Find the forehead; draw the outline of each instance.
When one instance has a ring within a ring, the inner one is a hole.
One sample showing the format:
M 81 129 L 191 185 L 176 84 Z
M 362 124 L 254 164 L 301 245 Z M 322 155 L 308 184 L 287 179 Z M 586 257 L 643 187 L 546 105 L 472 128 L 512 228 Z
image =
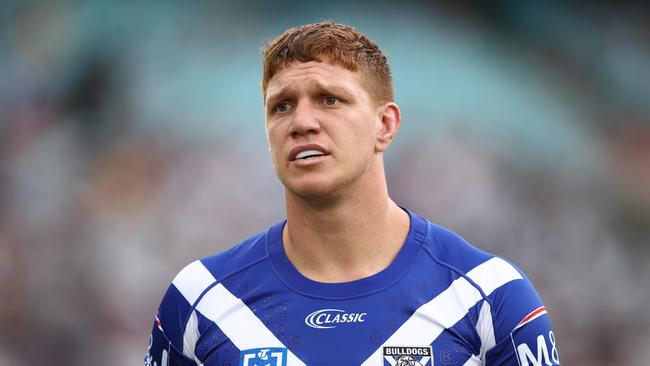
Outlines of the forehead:
M 268 100 L 286 92 L 291 92 L 301 88 L 309 87 L 328 88 L 343 88 L 355 93 L 363 90 L 360 73 L 351 71 L 339 65 L 333 64 L 326 62 L 311 61 L 307 62 L 296 62 L 292 63 L 287 67 L 277 72 L 270 80 L 267 86 L 266 95 Z

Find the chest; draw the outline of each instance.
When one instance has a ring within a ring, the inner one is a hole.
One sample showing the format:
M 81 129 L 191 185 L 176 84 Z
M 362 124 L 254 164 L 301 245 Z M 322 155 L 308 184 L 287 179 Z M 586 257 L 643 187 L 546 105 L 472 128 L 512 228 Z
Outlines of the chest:
M 430 286 L 415 283 L 360 298 L 327 300 L 304 297 L 290 291 L 253 289 L 238 299 L 214 299 L 228 304 L 212 304 L 221 311 L 212 315 L 208 303 L 197 309 L 199 338 L 196 344 L 196 354 L 205 366 L 358 365 L 392 366 L 463 365 L 477 351 L 476 316 L 471 310 L 463 311 L 459 319 L 450 319 L 448 306 L 454 306 L 453 301 L 441 307 L 430 306 L 436 297 Z

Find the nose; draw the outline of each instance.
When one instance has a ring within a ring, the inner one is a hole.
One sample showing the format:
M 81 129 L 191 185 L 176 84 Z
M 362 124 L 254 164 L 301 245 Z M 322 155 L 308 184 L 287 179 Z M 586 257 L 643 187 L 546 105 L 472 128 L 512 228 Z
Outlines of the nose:
M 290 133 L 292 137 L 296 137 L 311 134 L 317 134 L 320 130 L 320 122 L 314 107 L 310 103 L 305 101 L 298 104 L 295 108 L 292 121 L 290 128 Z

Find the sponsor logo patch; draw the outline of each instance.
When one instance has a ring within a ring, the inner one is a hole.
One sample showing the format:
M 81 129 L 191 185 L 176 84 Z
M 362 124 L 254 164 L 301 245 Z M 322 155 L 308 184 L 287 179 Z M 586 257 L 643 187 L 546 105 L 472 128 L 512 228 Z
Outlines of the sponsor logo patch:
M 433 366 L 432 354 L 432 350 L 431 346 L 421 347 L 387 346 L 383 346 L 384 365 L 397 366 Z
M 544 306 L 540 306 L 522 318 L 522 319 L 510 335 L 512 345 L 514 348 L 520 366 L 543 366 L 559 365 L 560 363 L 555 336 L 551 328 L 551 324 Z
M 259 348 L 242 350 L 240 356 L 240 361 L 239 366 L 287 366 L 287 348 Z
M 322 309 L 313 312 L 306 317 L 305 320 L 306 325 L 316 329 L 324 329 L 335 328 L 341 324 L 352 323 L 360 323 L 365 322 L 366 313 L 352 313 L 337 309 Z
M 555 338 L 553 331 L 551 330 L 546 334 L 536 334 L 536 330 L 522 334 L 515 335 L 511 334 L 513 345 L 517 344 L 515 350 L 520 366 L 542 366 L 560 365 L 560 361 Z

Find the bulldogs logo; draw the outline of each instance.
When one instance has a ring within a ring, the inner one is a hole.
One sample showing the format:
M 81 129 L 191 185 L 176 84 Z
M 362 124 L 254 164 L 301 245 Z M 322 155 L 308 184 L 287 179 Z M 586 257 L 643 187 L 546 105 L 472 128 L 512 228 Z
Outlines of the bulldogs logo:
M 388 364 L 390 366 L 433 366 L 432 355 L 432 351 L 431 347 L 383 347 L 383 353 L 385 362 L 384 365 Z
M 417 361 L 411 356 L 401 356 L 397 361 L 397 366 L 419 366 L 422 364 L 421 363 Z

